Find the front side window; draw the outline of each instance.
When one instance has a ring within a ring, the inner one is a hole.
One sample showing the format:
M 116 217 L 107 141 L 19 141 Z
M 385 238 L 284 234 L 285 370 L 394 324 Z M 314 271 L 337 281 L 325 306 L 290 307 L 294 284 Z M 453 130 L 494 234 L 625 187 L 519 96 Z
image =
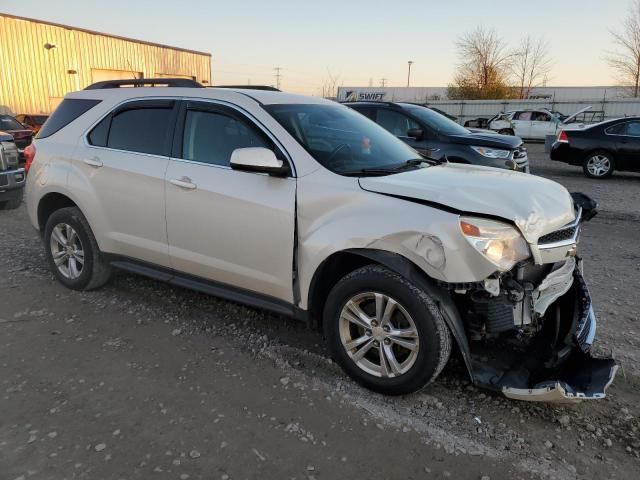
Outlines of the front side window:
M 413 128 L 421 128 L 418 124 L 405 115 L 400 112 L 387 109 L 377 109 L 376 122 L 386 130 L 396 136 L 407 136 L 408 131 Z
M 545 122 L 550 122 L 552 117 L 548 114 L 544 112 L 534 112 L 532 116 L 532 120 L 534 121 Z
M 148 154 L 167 155 L 167 140 L 172 132 L 172 108 L 160 108 L 154 107 L 146 108 L 142 107 L 127 109 L 116 113 L 112 116 L 106 144 L 108 148 Z M 95 131 L 90 134 L 90 141 Z
M 268 112 L 279 123 L 324 167 L 336 173 L 344 175 L 365 174 L 364 169 L 389 169 L 404 165 L 410 160 L 421 158 L 417 152 L 383 128 L 359 113 L 347 107 L 337 104 L 276 104 L 264 107 Z
M 237 148 L 257 147 L 272 148 L 268 141 L 253 127 L 251 127 L 244 122 L 224 113 L 210 111 L 188 110 L 186 114 L 182 150 L 183 159 L 224 166 L 229 166 L 232 152 Z
M 639 137 L 640 137 L 640 122 L 629 122 L 627 125 L 626 133 L 628 136 Z

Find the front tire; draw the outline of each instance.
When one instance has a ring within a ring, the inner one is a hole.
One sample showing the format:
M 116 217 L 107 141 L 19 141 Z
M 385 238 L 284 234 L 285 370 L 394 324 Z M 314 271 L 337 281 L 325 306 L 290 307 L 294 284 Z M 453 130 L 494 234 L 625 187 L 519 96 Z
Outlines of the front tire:
M 103 258 L 91 229 L 86 219 L 77 207 L 68 207 L 57 210 L 49 218 L 44 229 L 44 238 L 45 254 L 51 269 L 58 280 L 68 288 L 76 290 L 89 290 L 98 288 L 106 283 L 110 279 L 111 269 Z
M 583 172 L 588 178 L 601 179 L 611 176 L 614 170 L 614 161 L 613 157 L 610 153 L 602 151 L 598 151 L 589 154 L 583 161 Z
M 339 281 L 329 294 L 324 310 L 323 325 L 328 346 L 335 361 L 359 384 L 377 392 L 390 395 L 408 394 L 417 391 L 435 379 L 447 363 L 451 350 L 451 335 L 441 312 L 435 301 L 425 292 L 398 274 L 378 265 L 369 265 L 354 271 Z

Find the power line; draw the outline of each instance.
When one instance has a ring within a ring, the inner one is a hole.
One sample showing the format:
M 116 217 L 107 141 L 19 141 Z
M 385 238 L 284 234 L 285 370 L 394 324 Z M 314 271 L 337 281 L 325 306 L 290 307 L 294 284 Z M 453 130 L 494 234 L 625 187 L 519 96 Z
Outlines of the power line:
M 382 78 L 380 79 L 381 87 L 385 87 L 388 80 L 387 78 Z
M 274 67 L 275 72 L 276 71 L 275 75 L 276 79 L 276 88 L 279 89 L 280 89 L 280 82 L 281 76 L 280 72 L 282 69 L 282 67 Z

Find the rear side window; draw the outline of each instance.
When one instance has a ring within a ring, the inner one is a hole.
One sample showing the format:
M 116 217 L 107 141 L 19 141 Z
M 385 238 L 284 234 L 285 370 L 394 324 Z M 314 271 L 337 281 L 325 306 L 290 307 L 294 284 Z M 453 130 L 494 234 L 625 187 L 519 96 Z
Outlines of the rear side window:
M 626 123 L 621 123 L 610 127 L 605 130 L 606 133 L 610 135 L 622 135 L 625 133 Z
M 44 124 L 35 138 L 45 138 L 50 136 L 60 130 L 98 104 L 101 100 L 77 99 L 64 99 Z
M 92 144 L 104 146 L 104 140 L 106 135 L 106 147 L 114 149 L 158 155 L 167 155 L 172 135 L 173 109 L 168 107 L 144 107 L 142 108 L 132 108 L 113 114 L 107 134 L 104 120 L 94 128 L 90 134 L 90 140 Z M 93 143 L 95 135 L 95 143 Z

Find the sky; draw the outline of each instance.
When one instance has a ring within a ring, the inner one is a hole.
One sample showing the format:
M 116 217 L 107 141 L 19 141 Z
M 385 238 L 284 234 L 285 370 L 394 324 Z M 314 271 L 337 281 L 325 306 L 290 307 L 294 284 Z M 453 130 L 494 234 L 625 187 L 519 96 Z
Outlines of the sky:
M 413 61 L 411 80 L 412 86 L 445 86 L 451 81 L 457 62 L 455 43 L 459 36 L 479 26 L 494 28 L 506 43 L 515 47 L 522 37 L 528 34 L 544 38 L 549 45 L 553 68 L 549 76 L 549 85 L 564 86 L 615 85 L 615 77 L 606 63 L 606 54 L 613 49 L 610 31 L 619 27 L 631 0 L 424 0 L 420 1 L 336 0 L 307 1 L 303 0 L 177 1 L 114 0 L 90 2 L 86 0 L 0 0 L 0 12 L 23 16 L 211 53 L 214 84 L 275 84 L 274 67 L 281 67 L 281 88 L 288 91 L 317 95 L 332 76 L 343 86 L 378 86 L 384 77 L 388 86 L 405 86 L 407 79 L 407 61 Z

